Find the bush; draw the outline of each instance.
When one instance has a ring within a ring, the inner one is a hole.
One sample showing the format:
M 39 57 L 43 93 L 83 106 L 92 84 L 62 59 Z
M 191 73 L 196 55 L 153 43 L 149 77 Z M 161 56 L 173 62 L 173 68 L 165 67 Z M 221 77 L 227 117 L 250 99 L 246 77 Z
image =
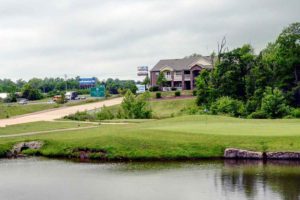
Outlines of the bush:
M 176 97 L 181 96 L 181 92 L 180 91 L 176 91 L 175 94 Z
M 190 105 L 181 109 L 180 113 L 185 114 L 191 115 L 200 114 L 205 114 L 205 113 L 199 106 L 195 105 L 191 104 L 193 105 Z
M 7 103 L 17 102 L 17 97 L 15 93 L 13 92 L 14 93 L 10 93 L 6 99 L 4 99 L 4 102 Z
M 197 91 L 195 90 L 193 90 L 192 93 L 193 96 L 196 96 L 197 95 Z
M 226 96 L 227 97 L 222 97 L 218 99 L 216 100 L 218 101 L 213 102 L 210 108 L 212 113 L 215 114 L 228 114 L 231 116 L 235 116 L 235 117 L 239 116 L 243 116 L 245 112 L 245 110 L 243 102 L 240 101 Z
M 154 92 L 159 91 L 159 87 L 157 86 L 153 86 L 149 88 L 149 91 Z
M 248 116 L 248 118 L 253 119 L 264 119 L 268 118 L 268 117 L 265 112 L 264 112 L 260 110 L 253 112 Z
M 296 118 L 300 118 L 300 108 L 295 108 L 297 109 L 293 109 L 291 112 L 291 115 Z
M 159 92 L 156 93 L 156 98 L 158 99 L 162 97 L 161 93 Z
M 265 92 L 263 95 L 261 109 L 269 118 L 281 118 L 289 114 L 290 112 L 290 108 L 286 105 L 286 101 L 284 96 L 282 92 L 278 89 L 276 88 L 272 90 L 272 88 L 268 87 L 267 87 Z
M 125 95 L 125 96 L 121 105 L 122 109 L 123 109 L 125 118 L 134 119 L 142 119 L 151 118 L 152 114 L 152 111 L 148 104 L 147 99 L 149 95 L 148 93 L 135 97 L 131 91 L 129 89 Z
M 113 114 L 109 108 L 108 108 L 104 105 L 99 112 L 96 113 L 96 119 L 99 120 L 110 120 L 115 118 Z
M 95 119 L 95 117 L 87 112 L 88 111 L 83 111 L 85 112 L 77 112 L 74 114 L 69 115 L 63 118 L 67 119 L 79 121 L 94 121 Z

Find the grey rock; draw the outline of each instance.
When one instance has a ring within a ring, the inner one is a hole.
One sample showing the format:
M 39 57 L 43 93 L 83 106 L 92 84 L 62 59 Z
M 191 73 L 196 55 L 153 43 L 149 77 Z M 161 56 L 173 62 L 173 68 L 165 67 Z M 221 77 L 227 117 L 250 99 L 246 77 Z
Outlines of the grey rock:
M 269 159 L 278 159 L 287 160 L 300 159 L 300 152 L 267 152 L 266 154 L 266 158 Z
M 8 152 L 7 153 L 7 157 L 20 157 L 23 155 L 21 154 L 23 150 L 28 149 L 39 149 L 43 146 L 43 142 L 37 141 L 32 141 L 30 142 L 25 142 L 19 143 L 13 146 L 13 148 Z
M 224 158 L 228 158 L 243 159 L 263 159 L 263 154 L 262 152 L 258 152 L 245 150 L 233 148 L 226 148 L 224 152 Z

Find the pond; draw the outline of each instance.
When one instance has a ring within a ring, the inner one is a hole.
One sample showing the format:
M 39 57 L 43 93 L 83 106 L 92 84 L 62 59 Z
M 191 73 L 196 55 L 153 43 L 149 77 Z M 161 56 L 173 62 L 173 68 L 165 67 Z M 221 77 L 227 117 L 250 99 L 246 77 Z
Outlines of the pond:
M 253 199 L 284 199 L 288 200 L 299 199 L 300 191 L 300 162 L 271 162 L 265 163 L 258 161 L 212 161 L 190 162 L 172 162 L 162 163 L 158 162 L 132 163 L 82 163 L 60 160 L 52 160 L 40 158 L 27 158 L 23 159 L 8 160 L 6 159 L 0 160 L 0 200 L 33 200 L 37 199 L 48 200 L 127 200 L 187 200 L 226 199 L 230 200 Z

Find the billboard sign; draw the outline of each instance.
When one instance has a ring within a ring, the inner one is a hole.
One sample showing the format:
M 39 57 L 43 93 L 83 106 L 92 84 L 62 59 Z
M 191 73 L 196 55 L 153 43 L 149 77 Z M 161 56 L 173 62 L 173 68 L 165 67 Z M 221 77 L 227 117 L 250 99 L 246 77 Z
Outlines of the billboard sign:
M 147 76 L 148 74 L 148 66 L 139 66 L 137 69 L 138 73 L 137 71 L 138 76 Z
M 138 84 L 136 85 L 137 89 L 136 93 L 140 94 L 146 92 L 146 88 L 145 85 Z
M 79 84 L 82 88 L 83 85 L 83 87 L 86 86 L 95 86 L 97 81 L 96 78 L 80 78 L 79 80 Z
M 101 85 L 102 86 L 99 86 L 91 88 L 90 93 L 91 96 L 94 97 L 105 97 L 105 86 Z

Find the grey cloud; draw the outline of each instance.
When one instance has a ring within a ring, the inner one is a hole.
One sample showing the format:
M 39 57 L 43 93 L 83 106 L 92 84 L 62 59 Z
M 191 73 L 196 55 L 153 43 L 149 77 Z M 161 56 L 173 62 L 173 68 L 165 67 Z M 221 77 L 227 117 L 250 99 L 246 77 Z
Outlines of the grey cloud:
M 36 76 L 42 77 L 49 76 L 60 76 L 64 74 L 86 76 L 97 76 L 101 79 L 109 76 L 135 79 L 136 65 L 154 65 L 159 59 L 181 57 L 194 53 L 208 54 L 216 49 L 217 41 L 226 35 L 229 47 L 233 48 L 246 43 L 251 43 L 257 51 L 265 47 L 268 42 L 274 41 L 276 37 L 285 26 L 300 19 L 299 9 L 300 5 L 299 0 L 291 0 L 287 2 L 283 0 L 246 1 L 234 0 L 213 0 L 209 1 L 201 0 L 168 0 L 164 1 L 154 0 L 113 0 L 109 1 L 97 0 L 54 0 L 50 1 L 38 0 L 0 0 L 0 50 L 0 78 L 23 78 L 27 79 Z

